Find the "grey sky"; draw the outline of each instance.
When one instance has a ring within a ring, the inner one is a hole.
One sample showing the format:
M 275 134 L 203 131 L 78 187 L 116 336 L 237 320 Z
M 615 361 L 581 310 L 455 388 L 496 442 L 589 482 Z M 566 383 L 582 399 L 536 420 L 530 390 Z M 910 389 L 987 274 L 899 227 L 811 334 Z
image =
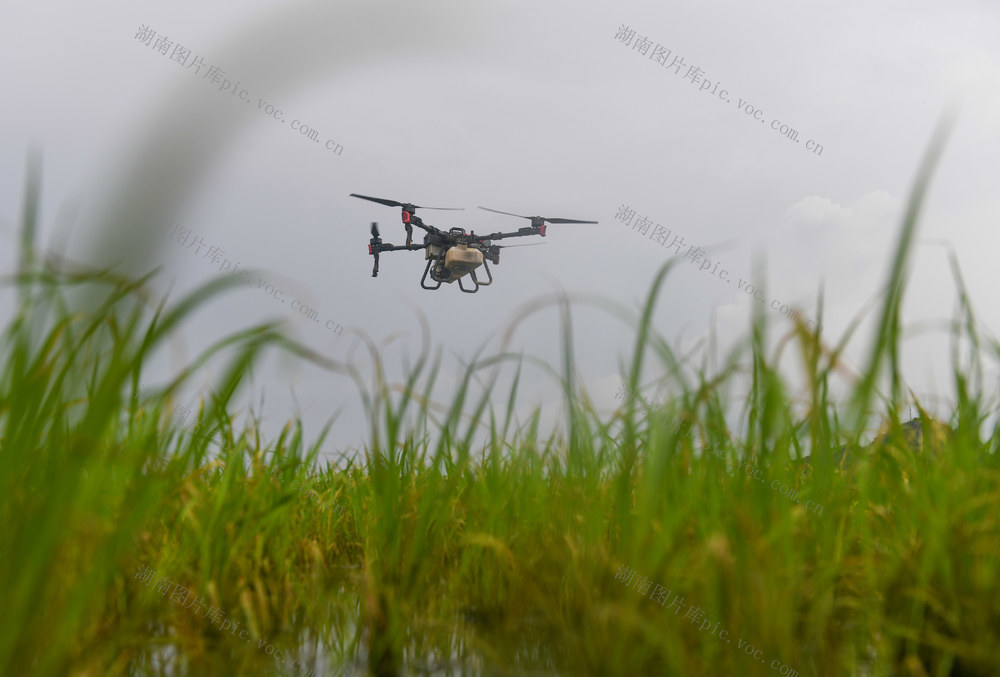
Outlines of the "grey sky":
M 365 331 L 377 341 L 405 332 L 385 356 L 397 377 L 403 345 L 413 359 L 421 345 L 415 307 L 428 316 L 434 344 L 463 360 L 498 335 L 522 303 L 556 289 L 603 296 L 635 309 L 668 251 L 614 218 L 623 204 L 706 250 L 729 273 L 730 283 L 685 263 L 670 277 L 657 309 L 657 329 L 670 340 L 704 337 L 714 309 L 722 340 L 735 340 L 744 332 L 753 300 L 736 287 L 752 276 L 754 252 L 767 255 L 767 303 L 795 304 L 813 318 L 817 285 L 826 280 L 826 330 L 837 336 L 880 286 L 907 192 L 936 122 L 950 102 L 959 100 L 959 117 L 927 203 L 919 238 L 952 242 L 981 318 L 991 328 L 1000 324 L 995 303 L 1000 133 L 1000 12 L 988 2 L 905 2 L 511 3 L 402 2 L 161 4 L 39 2 L 8 5 L 0 26 L 0 82 L 6 103 L 0 135 L 0 265 L 10 270 L 29 140 L 44 147 L 44 238 L 59 206 L 70 199 L 82 206 L 69 251 L 85 261 L 128 254 L 128 265 L 142 267 L 162 256 L 177 293 L 221 272 L 203 256 L 212 244 L 242 268 L 268 268 L 267 280 L 318 311 L 319 323 L 298 316 L 255 286 L 230 293 L 201 314 L 151 376 L 164 377 L 218 336 L 268 317 L 285 317 L 299 339 L 334 359 L 344 359 L 352 341 L 323 328 L 328 321 Z M 421 254 L 386 253 L 374 280 L 367 248 L 369 223 L 378 220 L 384 241 L 403 242 L 398 210 L 347 197 L 353 192 L 436 206 L 466 207 L 464 212 L 422 212 L 427 223 L 485 231 L 517 229 L 525 222 L 475 209 L 477 204 L 517 213 L 598 220 L 600 225 L 550 226 L 544 246 L 507 250 L 494 270 L 495 284 L 472 297 L 447 284 L 436 293 L 420 290 Z M 315 368 L 272 360 L 255 374 L 270 426 L 294 412 L 291 385 L 312 435 L 334 409 L 348 407 L 329 438 L 329 449 L 360 443 L 365 433 L 351 383 Z M 629 329 L 603 312 L 576 308 L 577 367 L 598 404 L 614 407 L 618 360 L 632 345 Z M 948 318 L 955 298 L 944 247 L 921 244 L 905 311 L 908 322 Z M 903 355 L 915 391 L 948 396 L 946 340 L 936 335 L 909 342 Z M 141 24 L 189 48 L 248 92 L 248 104 L 134 38 Z M 614 38 L 623 23 L 698 68 L 718 88 L 712 93 Z M 558 316 L 552 308 L 525 321 L 511 346 L 558 365 Z M 548 377 L 527 368 L 521 403 L 557 402 L 557 391 Z M 200 253 L 164 238 L 173 222 L 188 228 L 207 243 Z M 438 393 L 446 399 L 459 371 L 448 357 Z M 129 238 L 94 225 L 114 219 L 131 224 Z M 776 119 L 799 130 L 800 144 L 769 128 Z M 317 129 L 319 144 L 289 129 L 295 119 Z M 112 213 L 105 207 L 127 185 L 131 203 Z M 261 98 L 282 110 L 283 122 L 257 109 Z M 763 111 L 757 119 L 738 108 L 740 99 Z M 340 156 L 322 148 L 329 138 L 344 147 Z M 821 156 L 805 149 L 807 139 L 823 144 Z M 865 354 L 857 340 L 852 361 Z

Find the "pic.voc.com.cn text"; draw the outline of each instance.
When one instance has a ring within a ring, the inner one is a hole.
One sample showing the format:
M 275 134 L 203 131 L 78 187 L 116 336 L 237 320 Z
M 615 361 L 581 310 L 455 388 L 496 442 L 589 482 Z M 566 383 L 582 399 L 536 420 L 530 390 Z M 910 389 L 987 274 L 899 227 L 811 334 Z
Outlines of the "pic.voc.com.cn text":
M 728 89 L 719 89 L 719 80 L 711 81 L 704 77 L 706 73 L 697 66 L 688 66 L 683 57 L 658 43 L 654 43 L 644 35 L 637 35 L 636 31 L 623 23 L 614 35 L 615 39 L 642 56 L 648 56 L 649 60 L 668 70 L 673 69 L 675 77 L 690 81 L 692 85 L 699 85 L 698 92 L 706 92 L 727 104 L 732 104 Z M 769 128 L 792 142 L 800 143 L 799 132 L 788 124 L 777 119 L 771 119 Z M 737 110 L 765 125 L 767 120 L 763 111 L 749 102 L 737 97 Z M 810 139 L 805 141 L 805 149 L 818 156 L 822 154 L 824 146 Z
M 169 39 L 163 35 L 159 35 L 143 23 L 135 34 L 134 38 L 187 70 L 193 69 L 193 73 L 213 85 L 218 84 L 218 91 L 230 93 L 233 97 L 250 105 L 253 99 L 246 89 L 240 89 L 240 81 L 229 79 L 220 67 L 206 63 L 203 57 L 193 54 L 190 49 Z M 298 119 L 293 119 L 289 126 L 292 131 L 297 133 L 300 137 L 320 144 L 319 131 Z M 258 97 L 257 110 L 282 124 L 286 122 L 283 111 L 264 99 Z M 321 148 L 338 156 L 342 156 L 343 146 L 331 139 L 326 139 Z
M 620 581 L 645 597 L 649 594 L 649 599 L 657 602 L 669 611 L 673 609 L 675 617 L 687 606 L 688 608 L 681 620 L 689 620 L 690 624 L 699 624 L 699 630 L 708 632 L 729 644 L 733 643 L 726 628 L 719 629 L 720 623 L 709 620 L 705 611 L 698 606 L 685 604 L 684 598 L 656 583 L 651 595 L 648 592 L 654 583 L 645 576 L 636 577 L 636 572 L 622 563 L 615 575 L 615 580 Z M 741 638 L 737 638 L 738 648 L 744 651 L 747 655 L 763 664 L 767 663 L 762 651 Z M 792 677 L 798 677 L 799 672 L 784 664 L 779 659 L 773 659 L 768 667 L 782 675 Z
M 640 235 L 645 235 L 655 225 L 648 239 L 658 242 L 663 246 L 674 249 L 674 256 L 681 254 L 683 247 L 688 247 L 683 257 L 693 265 L 700 263 L 699 272 L 707 272 L 730 285 L 734 281 L 729 276 L 728 269 L 720 268 L 720 261 L 713 263 L 707 256 L 707 252 L 695 245 L 688 246 L 685 238 L 679 234 L 673 235 L 672 231 L 651 220 L 647 217 L 639 215 L 629 205 L 621 204 L 614 219 L 622 222 Z M 762 304 L 766 304 L 762 290 L 739 276 L 736 280 L 737 289 L 757 300 Z M 800 314 L 798 309 L 775 298 L 770 301 L 769 308 L 783 316 L 794 320 Z M 808 320 L 804 322 L 809 329 L 816 328 L 821 331 L 823 327 L 812 320 Z

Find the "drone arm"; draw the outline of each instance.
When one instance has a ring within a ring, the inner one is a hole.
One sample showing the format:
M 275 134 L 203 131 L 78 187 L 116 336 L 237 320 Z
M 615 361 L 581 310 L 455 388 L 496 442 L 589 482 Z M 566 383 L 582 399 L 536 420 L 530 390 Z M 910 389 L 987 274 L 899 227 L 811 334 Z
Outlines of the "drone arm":
M 380 241 L 373 241 L 369 246 L 369 252 L 374 258 L 374 263 L 372 277 L 377 277 L 379 261 L 379 256 L 381 252 L 406 250 L 410 250 L 414 251 L 426 248 L 427 244 L 417 245 L 401 245 L 397 246 L 390 243 L 383 243 Z
M 411 215 L 408 221 L 404 221 L 404 226 L 406 226 L 408 231 L 408 238 L 410 230 L 409 226 L 413 225 L 418 227 L 429 233 L 433 233 L 435 232 L 440 233 L 441 231 L 435 227 L 423 223 L 422 219 L 419 216 Z
M 502 232 L 493 233 L 488 235 L 476 236 L 476 241 L 491 240 L 498 240 L 507 238 L 537 235 L 545 236 L 544 228 L 528 227 L 524 227 L 515 232 L 502 233 Z
M 425 249 L 427 244 L 395 245 L 389 243 L 381 244 L 371 246 L 371 252 L 373 255 L 379 252 L 408 250 L 413 251 Z

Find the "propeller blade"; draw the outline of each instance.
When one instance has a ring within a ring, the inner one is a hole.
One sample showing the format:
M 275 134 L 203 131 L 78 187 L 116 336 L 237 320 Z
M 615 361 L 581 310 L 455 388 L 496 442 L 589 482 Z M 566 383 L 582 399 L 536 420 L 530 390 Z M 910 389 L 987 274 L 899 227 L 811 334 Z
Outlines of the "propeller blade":
M 415 205 L 408 203 L 403 203 L 388 199 L 373 197 L 352 193 L 351 196 L 371 201 L 393 207 L 404 207 L 408 206 L 414 209 L 452 210 L 464 210 L 464 208 L 448 208 L 426 207 Z
M 532 217 L 519 215 L 489 208 L 479 206 L 480 209 L 482 209 L 493 212 L 523 218 L 530 219 L 534 217 Z
M 373 197 L 366 196 L 352 193 L 351 196 L 371 201 L 393 207 L 402 207 L 403 203 L 391 200 L 381 198 Z
M 493 212 L 527 219 L 534 221 L 548 222 L 554 224 L 566 224 L 570 223 L 589 224 L 596 224 L 599 222 L 593 221 L 589 221 L 558 218 L 551 218 L 536 216 L 525 216 L 488 208 L 487 208 L 481 206 L 478 208 Z
M 540 246 L 549 244 L 547 243 L 531 243 L 529 244 L 505 245 L 495 245 L 499 248 L 526 247 L 529 246 Z
M 372 222 L 371 229 L 371 233 L 374 238 L 378 238 L 379 236 L 379 231 L 378 227 L 377 222 Z

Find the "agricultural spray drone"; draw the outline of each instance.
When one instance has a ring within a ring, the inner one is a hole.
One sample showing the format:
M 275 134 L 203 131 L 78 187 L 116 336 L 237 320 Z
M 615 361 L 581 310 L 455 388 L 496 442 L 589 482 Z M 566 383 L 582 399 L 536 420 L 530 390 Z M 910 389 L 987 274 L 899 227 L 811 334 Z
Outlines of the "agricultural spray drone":
M 422 289 L 438 290 L 443 282 L 451 283 L 457 281 L 462 292 L 475 293 L 482 286 L 488 286 L 494 282 L 487 261 L 499 265 L 499 250 L 507 247 L 532 246 L 539 243 L 520 245 L 493 245 L 491 241 L 514 237 L 537 235 L 546 236 L 546 224 L 594 224 L 598 222 L 568 219 L 524 216 L 481 207 L 485 210 L 531 220 L 531 225 L 514 232 L 498 232 L 485 235 L 476 235 L 473 230 L 468 233 L 462 228 L 455 227 L 445 231 L 424 223 L 414 212 L 418 209 L 459 210 L 463 208 L 441 208 L 421 207 L 413 204 L 355 194 L 351 196 L 402 209 L 402 222 L 406 231 L 406 245 L 385 244 L 380 237 L 377 223 L 372 222 L 369 254 L 374 256 L 373 277 L 377 277 L 380 252 L 406 250 L 410 251 L 425 250 L 426 265 L 421 282 Z M 425 231 L 423 244 L 412 244 L 413 225 Z M 484 266 L 489 282 L 478 281 L 475 269 Z M 469 274 L 475 286 L 471 289 L 465 289 L 460 279 Z M 438 284 L 432 286 L 427 284 L 427 275 Z

